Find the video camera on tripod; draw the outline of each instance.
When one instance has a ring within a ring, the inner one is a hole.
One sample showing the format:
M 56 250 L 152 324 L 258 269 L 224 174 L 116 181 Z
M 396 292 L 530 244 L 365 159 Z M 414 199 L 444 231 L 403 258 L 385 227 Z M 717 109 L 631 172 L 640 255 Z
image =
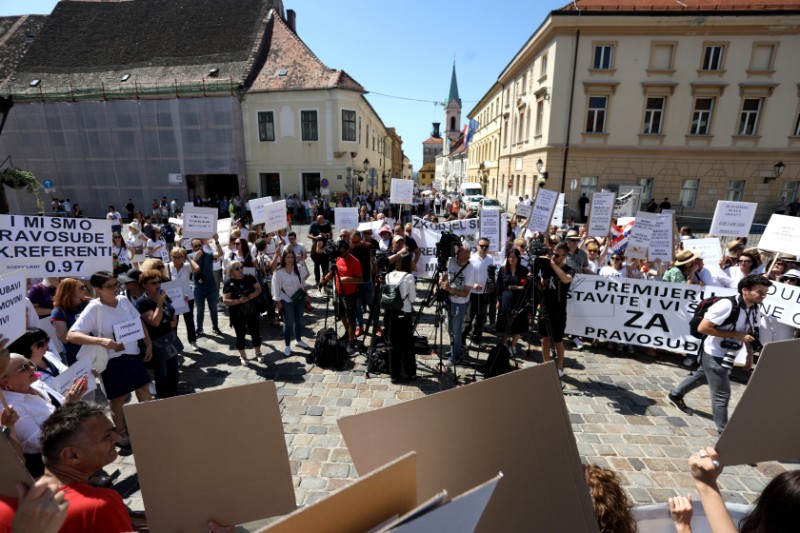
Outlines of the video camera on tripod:
M 450 258 L 455 257 L 456 253 L 456 248 L 461 246 L 462 242 L 460 237 L 456 235 L 451 231 L 443 231 L 440 239 L 436 244 L 436 252 L 437 264 L 439 271 L 445 271 L 447 268 L 447 264 Z

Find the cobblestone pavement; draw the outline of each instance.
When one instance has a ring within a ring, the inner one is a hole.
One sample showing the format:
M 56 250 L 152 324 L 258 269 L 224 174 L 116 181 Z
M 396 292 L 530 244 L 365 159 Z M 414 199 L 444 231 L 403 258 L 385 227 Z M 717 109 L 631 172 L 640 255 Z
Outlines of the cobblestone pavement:
M 614 469 L 622 476 L 624 486 L 636 504 L 662 503 L 678 493 L 694 492 L 687 466 L 688 455 L 702 446 L 713 445 L 717 435 L 711 416 L 708 387 L 702 387 L 685 397 L 694 414 L 690 417 L 669 404 L 666 393 L 689 373 L 672 355 L 655 358 L 642 354 L 588 348 L 581 352 L 568 350 L 564 392 L 581 459 Z M 281 331 L 263 322 L 262 332 L 268 364 L 252 362 L 242 365 L 233 346 L 234 336 L 223 314 L 219 315 L 225 338 L 206 335 L 199 340 L 200 353 L 186 352 L 181 367 L 181 379 L 200 391 L 247 384 L 267 379 L 276 381 L 298 505 L 314 502 L 358 477 L 336 422 L 339 418 L 415 399 L 454 386 L 448 376 L 440 379 L 424 367 L 436 367 L 437 356 L 418 356 L 420 380 L 410 385 L 394 385 L 386 375 L 365 377 L 366 357 L 357 354 L 341 371 L 322 369 L 305 363 L 307 351 L 296 348 L 291 357 L 284 357 Z M 771 478 L 785 470 L 800 468 L 800 463 L 770 463 L 726 468 L 719 481 L 724 498 L 731 503 L 751 503 Z M 144 508 L 135 478 L 134 456 L 122 456 L 106 470 L 121 469 L 118 487 L 126 495 L 126 503 L 135 510 Z M 315 311 L 313 317 L 306 315 L 306 341 L 313 346 L 313 335 L 323 324 L 325 301 L 313 292 Z M 427 309 L 417 331 L 433 340 L 433 321 Z M 541 362 L 540 350 L 534 345 L 531 358 L 519 360 L 522 368 Z M 745 386 L 733 381 L 731 412 L 740 398 Z M 472 376 L 472 368 L 458 367 L 459 375 Z M 470 355 L 485 358 L 488 353 L 471 351 Z

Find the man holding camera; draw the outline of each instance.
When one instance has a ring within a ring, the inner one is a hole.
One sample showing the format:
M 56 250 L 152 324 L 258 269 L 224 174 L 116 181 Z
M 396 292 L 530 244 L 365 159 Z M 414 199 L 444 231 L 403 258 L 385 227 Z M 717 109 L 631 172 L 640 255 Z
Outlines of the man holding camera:
M 327 274 L 323 280 L 323 284 L 335 276 L 335 288 L 337 296 L 336 303 L 337 315 L 342 321 L 347 332 L 349 341 L 346 349 L 348 354 L 354 353 L 355 327 L 359 303 L 359 297 L 358 288 L 363 279 L 361 263 L 350 252 L 350 241 L 342 239 L 337 243 L 338 255 L 335 269 Z
M 760 321 L 760 306 L 767 295 L 771 282 L 765 275 L 749 275 L 741 280 L 738 285 L 739 295 L 735 303 L 729 298 L 722 298 L 709 307 L 697 329 L 699 333 L 706 335 L 701 344 L 701 359 L 702 369 L 695 372 L 669 393 L 669 400 L 681 411 L 687 412 L 687 407 L 682 397 L 707 381 L 711 389 L 712 411 L 718 434 L 722 433 L 728 421 L 727 409 L 730 397 L 730 387 L 729 374 L 737 354 L 740 350 L 745 349 L 747 354 L 744 370 L 752 369 L 754 352 L 760 349 L 758 325 Z
M 470 263 L 470 250 L 464 246 L 459 246 L 456 252 L 456 256 L 449 259 L 447 272 L 440 282 L 440 289 L 450 294 L 450 304 L 447 309 L 448 317 L 448 326 L 451 344 L 451 353 L 447 365 L 453 368 L 461 357 L 463 325 L 469 303 L 469 294 L 476 283 L 475 269 Z
M 488 255 L 488 251 L 490 243 L 489 238 L 481 237 L 478 242 L 478 250 L 470 256 L 469 262 L 475 270 L 476 278 L 469 297 L 469 304 L 462 332 L 462 339 L 468 339 L 473 332 L 473 344 L 481 346 L 483 329 L 485 323 L 488 300 L 487 287 L 490 267 L 493 263 L 493 258 Z M 475 322 L 473 331 L 473 322 Z

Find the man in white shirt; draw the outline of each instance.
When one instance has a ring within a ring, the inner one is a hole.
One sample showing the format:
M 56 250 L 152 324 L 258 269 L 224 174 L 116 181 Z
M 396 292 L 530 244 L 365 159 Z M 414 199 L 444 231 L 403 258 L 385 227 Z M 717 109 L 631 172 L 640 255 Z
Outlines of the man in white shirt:
M 468 308 L 462 332 L 462 339 L 468 339 L 473 331 L 473 322 L 475 322 L 472 340 L 477 347 L 481 344 L 483 328 L 486 320 L 488 297 L 486 290 L 489 266 L 493 264 L 493 259 L 488 254 L 490 242 L 488 238 L 482 236 L 478 242 L 478 250 L 470 256 L 470 263 L 475 270 L 475 282 L 471 289 Z
M 114 205 L 109 205 L 109 210 L 106 216 L 107 220 L 111 222 L 112 229 L 112 233 L 121 233 L 122 229 L 122 217 L 120 213 L 116 211 Z
M 451 354 L 447 362 L 448 366 L 453 367 L 461 357 L 463 324 L 469 303 L 469 295 L 475 283 L 475 270 L 469 262 L 470 254 L 468 247 L 462 246 L 458 248 L 455 258 L 450 258 L 448 264 L 448 271 L 443 276 L 440 282 L 440 290 L 450 293 L 450 304 L 447 309 L 448 319 L 448 326 L 451 344 Z

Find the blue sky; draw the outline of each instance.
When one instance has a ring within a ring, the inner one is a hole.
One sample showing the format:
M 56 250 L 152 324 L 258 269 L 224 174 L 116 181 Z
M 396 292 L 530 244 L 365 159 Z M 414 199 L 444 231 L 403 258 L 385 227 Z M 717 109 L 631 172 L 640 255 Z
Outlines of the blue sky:
M 395 127 L 404 142 L 403 147 L 416 172 L 422 164 L 422 143 L 432 132 L 431 122 L 443 122 L 443 107 L 435 105 L 435 101 L 443 102 L 448 95 L 452 66 L 455 59 L 459 90 L 463 106 L 462 121 L 466 123 L 466 114 L 487 91 L 503 69 L 552 10 L 567 4 L 567 0 L 511 0 L 444 2 L 413 0 L 390 2 L 371 0 L 284 0 L 284 8 L 297 11 L 297 33 L 323 62 L 331 68 L 343 69 L 367 89 L 367 97 L 387 127 Z M 0 16 L 51 12 L 57 0 L 1 0 Z

